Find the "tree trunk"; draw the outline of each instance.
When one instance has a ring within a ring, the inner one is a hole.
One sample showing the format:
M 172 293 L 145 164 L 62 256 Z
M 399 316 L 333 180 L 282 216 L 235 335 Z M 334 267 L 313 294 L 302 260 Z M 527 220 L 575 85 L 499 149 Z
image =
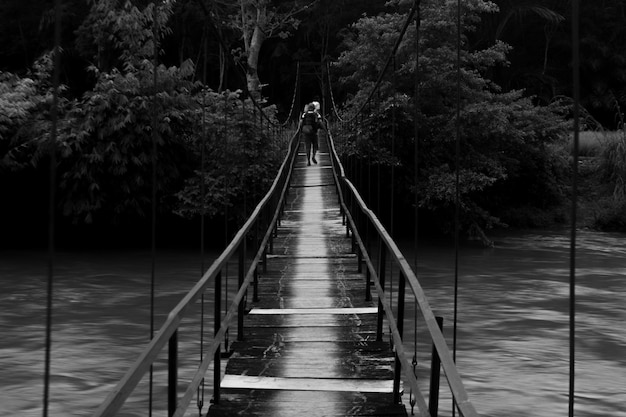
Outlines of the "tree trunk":
M 249 92 L 255 99 L 261 97 L 261 89 L 260 80 L 258 74 L 258 64 L 261 47 L 265 38 L 265 36 L 257 23 L 257 25 L 251 38 L 250 47 L 248 51 L 247 64 L 247 85 Z
M 243 37 L 247 54 L 247 71 L 246 75 L 248 92 L 256 99 L 261 98 L 261 85 L 258 73 L 258 65 L 261 47 L 266 38 L 264 29 L 267 22 L 267 10 L 265 4 L 261 4 L 256 7 L 253 25 L 248 26 L 250 29 L 246 32 L 246 25 L 244 20 L 244 33 Z

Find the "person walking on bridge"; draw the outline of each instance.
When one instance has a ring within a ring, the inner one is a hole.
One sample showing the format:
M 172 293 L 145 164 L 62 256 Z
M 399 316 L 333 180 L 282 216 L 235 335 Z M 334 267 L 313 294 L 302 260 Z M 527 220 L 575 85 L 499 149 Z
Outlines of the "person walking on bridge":
M 325 129 L 322 119 L 319 113 L 315 111 L 315 107 L 312 103 L 307 105 L 303 113 L 300 118 L 298 128 L 296 133 L 302 133 L 304 137 L 307 160 L 307 166 L 311 166 L 311 161 L 317 165 L 316 155 L 319 147 L 317 131 L 320 129 Z

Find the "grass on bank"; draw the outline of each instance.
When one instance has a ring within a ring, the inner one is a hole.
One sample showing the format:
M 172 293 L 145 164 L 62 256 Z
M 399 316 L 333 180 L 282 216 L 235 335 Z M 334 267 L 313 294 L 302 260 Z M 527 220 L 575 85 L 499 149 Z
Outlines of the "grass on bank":
M 579 187 L 580 193 L 579 203 L 581 218 L 581 226 L 602 230 L 626 232 L 626 129 L 616 131 L 584 131 L 579 133 Z M 573 134 L 569 144 L 570 152 L 573 152 Z

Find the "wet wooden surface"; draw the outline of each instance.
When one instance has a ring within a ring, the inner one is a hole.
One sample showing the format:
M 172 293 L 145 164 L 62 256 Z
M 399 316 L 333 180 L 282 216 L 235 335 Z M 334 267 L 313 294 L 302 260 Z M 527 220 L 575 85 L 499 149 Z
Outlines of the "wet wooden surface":
M 376 343 L 376 304 L 365 300 L 365 276 L 357 272 L 357 258 L 351 251 L 351 244 L 342 222 L 326 146 L 321 142 L 321 152 L 317 157 L 318 163 L 307 167 L 303 145 L 300 150 L 284 216 L 275 241 L 273 254 L 268 257 L 268 272 L 260 274 L 259 298 L 245 318 L 244 340 L 233 343 L 232 348 L 234 352 L 228 361 L 219 403 L 210 407 L 208 416 L 269 416 L 276 417 L 304 415 L 309 416 L 404 416 L 407 412 L 402 404 L 393 405 L 393 354 L 387 341 Z

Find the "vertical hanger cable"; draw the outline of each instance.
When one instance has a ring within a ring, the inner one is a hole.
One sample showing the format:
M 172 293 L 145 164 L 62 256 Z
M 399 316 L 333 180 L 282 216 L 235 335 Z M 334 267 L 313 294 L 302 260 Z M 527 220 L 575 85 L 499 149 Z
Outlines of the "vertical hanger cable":
M 573 116 L 574 130 L 572 194 L 571 221 L 570 256 L 570 285 L 569 308 L 569 396 L 568 416 L 574 417 L 575 376 L 575 347 L 576 279 L 576 236 L 577 214 L 578 175 L 579 141 L 580 89 L 579 18 L 579 0 L 572 0 L 572 31 L 573 57 L 573 81 L 574 103 Z
M 54 41 L 53 58 L 53 97 L 51 113 L 51 128 L 49 148 L 50 157 L 48 213 L 48 245 L 47 278 L 46 315 L 45 340 L 44 390 L 43 397 L 43 416 L 48 417 L 51 367 L 52 325 L 54 268 L 55 262 L 55 205 L 56 183 L 56 150 L 58 115 L 58 97 L 60 73 L 60 63 L 61 13 L 61 0 L 56 0 L 55 7 Z

